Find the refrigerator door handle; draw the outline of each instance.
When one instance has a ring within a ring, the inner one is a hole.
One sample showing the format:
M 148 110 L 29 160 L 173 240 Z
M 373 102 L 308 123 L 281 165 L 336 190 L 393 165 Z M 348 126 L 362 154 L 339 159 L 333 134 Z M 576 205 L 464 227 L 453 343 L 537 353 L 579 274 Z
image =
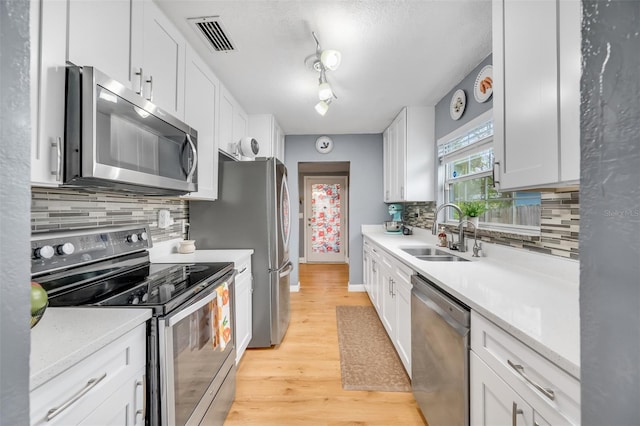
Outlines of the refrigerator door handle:
M 285 265 L 280 268 L 276 270 L 271 270 L 271 272 L 277 272 L 279 273 L 279 277 L 281 278 L 290 274 L 293 269 L 293 265 L 291 261 L 288 261 Z

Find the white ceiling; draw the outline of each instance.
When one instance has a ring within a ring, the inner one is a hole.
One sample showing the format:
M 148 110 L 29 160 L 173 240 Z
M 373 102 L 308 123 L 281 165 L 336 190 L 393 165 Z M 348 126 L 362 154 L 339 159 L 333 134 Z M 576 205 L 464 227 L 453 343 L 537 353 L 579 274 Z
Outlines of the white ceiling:
M 242 106 L 248 114 L 273 113 L 286 134 L 330 134 L 381 133 L 404 105 L 434 105 L 491 52 L 491 0 L 342 0 L 334 1 L 298 0 L 156 0 Z M 318 73 L 307 68 L 303 60 L 316 51 L 311 31 L 316 33 L 323 49 L 336 49 L 342 53 L 342 63 L 338 69 L 326 75 L 338 98 L 323 118 L 313 110 L 317 101 Z M 212 53 L 198 34 L 187 22 L 187 18 L 218 15 L 237 51 L 224 53 Z

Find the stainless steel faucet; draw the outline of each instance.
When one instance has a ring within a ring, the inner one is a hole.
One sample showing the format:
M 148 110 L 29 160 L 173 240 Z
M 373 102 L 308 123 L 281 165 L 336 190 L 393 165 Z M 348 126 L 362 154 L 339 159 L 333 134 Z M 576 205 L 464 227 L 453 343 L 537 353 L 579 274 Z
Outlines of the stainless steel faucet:
M 458 232 L 459 238 L 458 237 L 457 249 L 455 243 L 450 246 L 450 248 L 459 250 L 460 251 L 465 251 L 464 246 L 464 231 L 462 226 L 463 220 L 462 221 L 463 214 L 459 206 L 453 203 L 446 203 L 437 207 L 435 211 L 434 217 L 434 221 L 432 227 L 432 235 L 436 235 L 438 226 L 438 215 L 440 211 L 446 207 L 452 208 L 458 212 L 459 219 L 458 226 Z

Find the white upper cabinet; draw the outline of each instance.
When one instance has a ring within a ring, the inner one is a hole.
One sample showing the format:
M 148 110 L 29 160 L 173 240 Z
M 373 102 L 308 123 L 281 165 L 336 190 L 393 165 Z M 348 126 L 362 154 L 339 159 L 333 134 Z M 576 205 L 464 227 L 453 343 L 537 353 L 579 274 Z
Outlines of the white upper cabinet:
M 31 181 L 34 186 L 56 186 L 62 183 L 62 162 L 64 134 L 65 101 L 66 39 L 67 12 L 65 1 L 32 1 L 30 14 L 31 50 L 40 54 L 32 54 L 30 67 L 31 81 L 31 115 L 32 127 L 31 150 Z
M 192 48 L 188 45 L 186 54 L 185 87 L 185 121 L 198 132 L 197 136 L 198 156 L 198 191 L 187 195 L 190 199 L 216 200 L 218 195 L 218 144 L 216 134 L 217 121 L 216 116 L 216 107 L 218 99 L 219 82 L 214 74 Z
M 496 183 L 501 190 L 521 189 L 577 183 L 579 176 L 579 161 L 580 49 L 580 0 L 493 0 L 493 53 L 494 69 L 493 105 L 494 121 L 494 149 L 496 161 Z
M 90 1 L 82 0 L 68 0 L 68 61 L 79 66 L 89 65 L 97 68 L 109 76 L 133 90 L 139 90 L 140 78 L 134 65 L 141 62 L 143 35 L 142 17 L 144 12 L 142 2 L 138 0 L 121 0 L 117 1 L 107 0 Z
M 186 42 L 183 36 L 152 1 L 144 1 L 143 57 L 141 65 L 144 85 L 143 90 L 144 96 L 163 109 L 179 118 L 184 118 L 184 75 Z
M 219 111 L 219 117 L 220 121 L 219 130 L 219 148 L 234 157 L 239 158 L 238 143 L 243 137 L 248 135 L 249 127 L 249 120 L 245 111 L 226 88 L 222 83 L 220 88 Z
M 275 157 L 284 163 L 284 135 L 281 128 L 272 114 L 254 114 L 249 116 L 249 130 L 248 135 L 256 139 L 260 146 L 258 156 L 263 157 Z
M 383 134 L 384 154 L 384 202 L 431 201 L 435 199 L 435 178 L 434 163 L 435 155 L 435 112 L 434 107 L 407 107 L 402 110 Z

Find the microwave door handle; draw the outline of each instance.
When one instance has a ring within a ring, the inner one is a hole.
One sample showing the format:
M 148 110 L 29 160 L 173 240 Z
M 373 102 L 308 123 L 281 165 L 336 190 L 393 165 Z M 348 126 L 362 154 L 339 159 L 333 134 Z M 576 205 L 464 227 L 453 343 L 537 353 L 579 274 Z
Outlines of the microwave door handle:
M 187 176 L 187 182 L 191 182 L 197 166 L 198 158 L 196 147 L 191 138 L 189 134 L 187 132 L 186 137 L 192 151 L 193 157 L 193 163 L 191 168 Z

